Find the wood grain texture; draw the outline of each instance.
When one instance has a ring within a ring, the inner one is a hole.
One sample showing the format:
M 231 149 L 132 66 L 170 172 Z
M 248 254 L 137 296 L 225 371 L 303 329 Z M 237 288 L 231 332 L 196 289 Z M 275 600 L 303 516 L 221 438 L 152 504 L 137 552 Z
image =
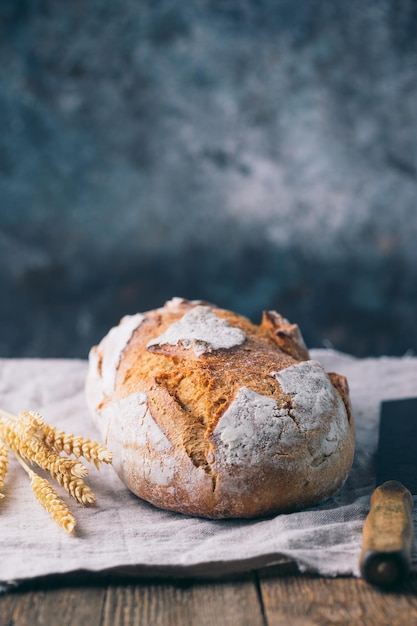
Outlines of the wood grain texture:
M 398 626 L 417 624 L 417 577 L 413 577 L 397 591 L 383 592 L 358 579 L 346 578 L 327 579 L 314 576 L 302 576 L 290 573 L 283 575 L 268 570 L 230 582 L 220 582 L 181 584 L 123 584 L 15 592 L 0 596 L 0 626 L 47 626 L 55 624 L 62 626 L 174 626 L 300 626 L 357 625 L 376 626 Z
M 3 615 L 3 603 L 7 606 L 8 598 L 14 598 L 14 605 L 12 611 L 9 610 L 9 621 L 0 620 L 1 626 L 35 626 L 59 624 L 59 626 L 85 625 L 92 626 L 99 626 L 102 622 L 103 605 L 106 593 L 106 588 L 73 588 L 69 589 L 55 589 L 40 591 L 34 591 L 12 594 L 0 597 L 0 615 Z
M 251 579 L 238 582 L 199 584 L 185 586 L 169 585 L 131 586 L 120 586 L 109 588 L 106 599 L 102 626 L 127 626 L 134 625 L 173 626 L 190 626 L 196 624 L 200 626 L 219 626 L 223 624 L 235 624 L 253 626 L 264 626 L 261 606 L 258 600 L 255 582 Z
M 12 619 L 13 611 L 15 604 L 16 596 L 13 594 L 7 594 L 9 595 L 0 596 L 0 626 L 8 626 L 12 624 Z
M 260 587 L 267 626 L 317 626 L 366 624 L 366 626 L 402 626 L 406 624 L 417 624 L 417 579 L 413 579 L 396 592 L 383 592 L 371 586 L 361 579 L 345 578 L 328 579 L 319 577 L 293 575 L 279 578 L 260 575 Z

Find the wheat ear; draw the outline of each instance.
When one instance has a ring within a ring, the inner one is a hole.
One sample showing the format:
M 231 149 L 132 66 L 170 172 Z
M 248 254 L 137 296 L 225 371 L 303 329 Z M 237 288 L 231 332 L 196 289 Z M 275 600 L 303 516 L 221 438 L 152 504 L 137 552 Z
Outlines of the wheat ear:
M 19 413 L 18 420 L 27 428 L 28 435 L 44 443 L 48 448 L 53 450 L 58 453 L 63 451 L 68 455 L 72 455 L 77 458 L 82 457 L 91 462 L 93 462 L 98 469 L 100 463 L 112 464 L 112 453 L 103 445 L 88 438 L 74 435 L 58 429 L 44 422 L 43 418 L 39 413 L 28 411 Z
M 76 520 L 65 503 L 61 499 L 47 480 L 42 478 L 34 472 L 32 470 L 31 479 L 31 485 L 34 495 L 40 503 L 51 515 L 55 521 L 69 533 L 74 531 L 76 524 Z
M 36 498 L 43 508 L 49 512 L 56 523 L 67 532 L 71 534 L 74 530 L 76 525 L 76 520 L 66 504 L 59 496 L 48 481 L 37 474 L 24 462 L 18 454 L 16 458 L 28 474 L 30 478 L 32 490 Z
M 89 439 L 68 434 L 46 424 L 39 413 L 24 411 L 16 417 L 0 408 L 0 490 L 7 470 L 7 454 L 9 449 L 14 453 L 18 461 L 29 475 L 34 494 L 43 507 L 50 512 L 55 521 L 71 533 L 75 527 L 76 520 L 65 503 L 58 495 L 48 481 L 37 474 L 29 467 L 26 461 L 48 471 L 53 478 L 75 499 L 82 504 L 92 504 L 96 498 L 89 486 L 81 479 L 88 474 L 87 468 L 77 459 L 81 456 L 90 461 L 98 468 L 100 463 L 112 463 L 112 453 L 102 445 Z M 77 458 L 69 458 L 59 455 L 62 451 Z
M 62 451 L 69 455 L 73 454 L 76 458 L 83 457 L 88 461 L 94 463 L 98 470 L 100 463 L 112 464 L 112 453 L 104 446 L 88 438 L 73 435 L 44 423 L 43 429 L 45 443 L 52 448 L 58 453 Z
M 64 487 L 69 494 L 76 500 L 80 503 L 85 505 L 88 504 L 93 504 L 96 500 L 95 495 L 88 485 L 86 485 L 82 479 L 72 476 L 68 474 L 59 474 L 56 478 L 60 485 Z
M 13 451 L 29 462 L 37 464 L 40 468 L 50 472 L 55 479 L 61 474 L 65 474 L 69 473 L 78 478 L 84 477 L 88 474 L 88 470 L 78 460 L 62 457 L 48 447 L 39 435 L 38 430 L 38 424 L 31 419 L 33 416 L 25 412 L 18 415 L 17 419 L 7 418 L 0 422 L 0 435 Z

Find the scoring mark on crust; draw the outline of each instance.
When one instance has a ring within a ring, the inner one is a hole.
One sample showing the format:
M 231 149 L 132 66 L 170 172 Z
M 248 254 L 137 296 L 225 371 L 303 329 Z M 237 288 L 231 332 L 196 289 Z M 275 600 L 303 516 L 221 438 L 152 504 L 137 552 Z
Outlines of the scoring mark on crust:
M 209 306 L 198 305 L 186 313 L 177 321 L 172 324 L 164 333 L 148 342 L 147 347 L 150 350 L 157 350 L 162 346 L 167 344 L 175 346 L 180 345 L 185 349 L 192 348 L 197 356 L 209 352 L 220 349 L 228 349 L 242 344 L 246 338 L 246 334 L 240 329 L 232 326 L 225 320 L 218 317 Z

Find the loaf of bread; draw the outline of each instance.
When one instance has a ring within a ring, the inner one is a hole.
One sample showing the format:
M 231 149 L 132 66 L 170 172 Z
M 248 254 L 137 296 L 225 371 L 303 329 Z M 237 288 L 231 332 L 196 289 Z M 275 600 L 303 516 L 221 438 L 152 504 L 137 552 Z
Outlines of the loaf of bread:
M 115 468 L 122 481 L 138 496 L 161 508 L 208 518 L 255 517 L 300 509 L 326 500 L 342 486 L 351 468 L 354 450 L 354 426 L 350 408 L 346 378 L 333 373 L 327 374 L 320 363 L 310 358 L 297 325 L 290 323 L 274 311 L 264 312 L 260 326 L 237 314 L 203 302 L 174 298 L 161 308 L 123 318 L 90 353 L 86 389 L 87 403 L 107 446 L 113 451 Z

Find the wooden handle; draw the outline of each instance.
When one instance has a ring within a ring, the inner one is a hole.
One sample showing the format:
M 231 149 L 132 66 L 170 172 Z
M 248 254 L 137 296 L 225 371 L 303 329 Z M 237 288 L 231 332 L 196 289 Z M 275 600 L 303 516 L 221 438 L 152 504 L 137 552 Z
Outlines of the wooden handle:
M 413 498 L 410 492 L 400 483 L 396 481 L 386 481 L 373 492 L 370 503 L 370 511 L 365 521 L 363 529 L 363 541 L 360 559 L 360 570 L 364 579 L 373 584 L 386 587 L 394 585 L 401 581 L 409 574 L 411 562 L 411 553 L 414 532 L 412 516 L 413 508 Z

